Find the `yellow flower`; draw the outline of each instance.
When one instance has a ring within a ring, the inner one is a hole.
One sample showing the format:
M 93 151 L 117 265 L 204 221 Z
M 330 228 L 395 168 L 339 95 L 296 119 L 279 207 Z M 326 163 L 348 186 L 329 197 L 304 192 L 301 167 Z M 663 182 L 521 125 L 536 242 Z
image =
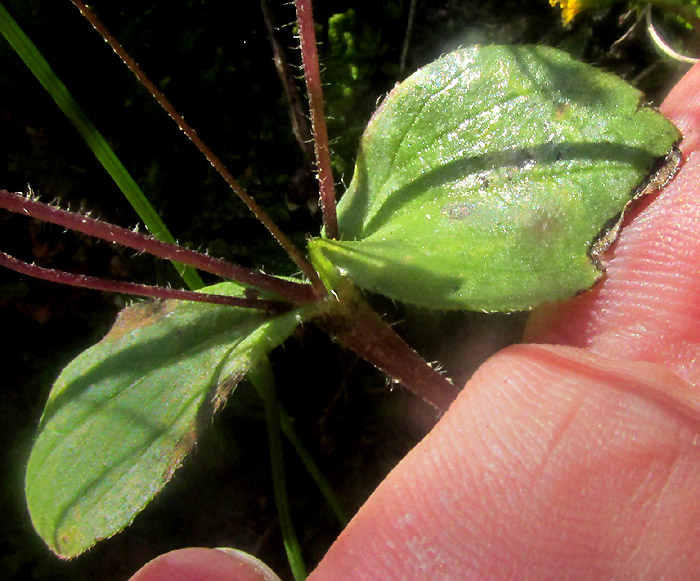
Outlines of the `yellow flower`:
M 563 24 L 567 26 L 577 13 L 581 11 L 582 8 L 580 0 L 549 0 L 551 6 L 555 7 L 559 4 L 561 7 Z

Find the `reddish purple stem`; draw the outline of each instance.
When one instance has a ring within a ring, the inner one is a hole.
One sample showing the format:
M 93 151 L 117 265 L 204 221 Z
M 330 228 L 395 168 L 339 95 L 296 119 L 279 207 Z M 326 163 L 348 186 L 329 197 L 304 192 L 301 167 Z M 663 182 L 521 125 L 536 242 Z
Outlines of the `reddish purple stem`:
M 314 322 L 336 338 L 341 344 L 384 372 L 394 380 L 400 382 L 408 389 L 441 412 L 445 412 L 460 392 L 448 379 L 433 368 L 394 331 L 361 297 L 354 289 L 345 290 L 338 288 L 345 303 L 345 310 L 316 318 Z
M 302 60 L 309 101 L 319 182 L 320 199 L 326 236 L 332 239 L 338 239 L 338 227 L 336 209 L 336 200 L 332 170 L 330 151 L 327 129 L 323 106 L 323 95 L 311 2 L 310 0 L 295 0 L 302 55 Z
M 55 224 L 162 258 L 177 261 L 207 272 L 273 293 L 293 303 L 300 304 L 318 301 L 318 295 L 310 285 L 281 279 L 235 265 L 221 259 L 214 258 L 179 246 L 161 241 L 118 226 L 45 204 L 16 193 L 0 190 L 0 207 L 47 222 Z M 192 293 L 195 297 L 200 297 L 202 293 Z
M 81 13 L 91 24 L 146 89 L 150 91 L 152 95 L 188 138 L 205 157 L 216 171 L 274 237 L 302 272 L 309 280 L 316 292 L 316 299 L 325 295 L 325 288 L 316 271 L 310 263 L 279 228 L 270 217 L 241 186 L 217 155 L 203 142 L 196 132 L 174 108 L 165 96 L 130 56 L 90 9 L 80 0 L 71 0 Z
M 184 290 L 159 287 L 104 279 L 83 275 L 79 275 L 26 263 L 0 251 L 0 265 L 20 273 L 44 280 L 79 287 L 140 296 L 148 296 L 163 299 L 174 299 L 266 310 L 270 312 L 279 312 L 290 308 L 289 304 L 278 301 L 235 297 Z

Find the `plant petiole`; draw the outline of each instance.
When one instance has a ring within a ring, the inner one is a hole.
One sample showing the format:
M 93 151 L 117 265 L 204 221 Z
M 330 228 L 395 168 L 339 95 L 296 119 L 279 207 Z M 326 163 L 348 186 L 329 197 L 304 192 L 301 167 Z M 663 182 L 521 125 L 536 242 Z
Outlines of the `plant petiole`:
M 290 309 L 292 305 L 280 301 L 261 299 L 252 299 L 153 286 L 100 278 L 50 269 L 21 261 L 0 250 L 0 265 L 16 272 L 44 280 L 72 286 L 139 296 L 145 296 L 162 299 L 174 299 L 264 310 L 271 313 L 280 313 Z
M 161 258 L 173 260 L 207 272 L 273 293 L 294 304 L 305 304 L 315 302 L 321 298 L 310 284 L 282 279 L 257 271 L 241 267 L 177 245 L 164 242 L 118 226 L 42 203 L 21 194 L 0 190 L 0 207 L 16 213 L 28 216 L 51 223 Z M 191 300 L 200 300 L 200 293 L 192 293 Z M 24 272 L 33 276 L 44 277 L 30 272 Z
M 307 88 L 314 141 L 314 148 L 316 157 L 319 187 L 320 202 L 323 215 L 324 230 L 327 237 L 333 239 L 337 239 L 339 235 L 336 208 L 336 201 L 326 121 L 323 108 L 323 94 L 319 68 L 319 62 L 314 27 L 312 8 L 310 0 L 295 0 L 304 75 Z
M 140 67 L 90 9 L 81 0 L 71 0 L 81 13 L 108 44 L 139 81 L 151 94 L 186 136 L 205 157 L 210 164 L 251 211 L 273 236 L 300 270 L 308 278 L 318 297 L 325 294 L 325 290 L 316 272 L 310 263 L 283 232 L 279 228 L 263 208 L 258 205 L 255 201 L 239 183 L 221 160 L 202 140 L 195 131 L 175 109 L 165 96 L 147 76 Z

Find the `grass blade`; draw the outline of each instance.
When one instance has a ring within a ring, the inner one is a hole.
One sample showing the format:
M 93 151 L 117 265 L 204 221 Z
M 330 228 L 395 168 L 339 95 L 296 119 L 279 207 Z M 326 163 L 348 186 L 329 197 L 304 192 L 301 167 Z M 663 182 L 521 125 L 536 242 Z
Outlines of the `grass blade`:
M 250 371 L 248 378 L 256 389 L 263 402 L 266 420 L 270 454 L 274 498 L 278 513 L 283 540 L 288 561 L 294 577 L 295 581 L 303 581 L 307 575 L 298 539 L 292 522 L 291 511 L 287 494 L 280 425 L 279 405 L 275 394 L 273 377 L 271 368 L 266 358 L 262 358 L 256 366 Z

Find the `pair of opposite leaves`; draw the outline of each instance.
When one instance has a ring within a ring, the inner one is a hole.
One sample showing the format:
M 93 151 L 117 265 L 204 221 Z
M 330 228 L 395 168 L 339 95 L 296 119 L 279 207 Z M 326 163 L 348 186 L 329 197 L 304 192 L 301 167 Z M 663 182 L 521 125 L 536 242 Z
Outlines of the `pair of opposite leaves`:
M 363 289 L 379 292 L 397 300 L 438 309 L 505 311 L 528 309 L 546 301 L 566 298 L 591 286 L 602 274 L 591 255 L 592 244 L 619 216 L 659 160 L 667 155 L 681 135 L 671 123 L 641 102 L 641 93 L 620 80 L 549 48 L 489 46 L 457 50 L 423 68 L 392 90 L 372 118 L 363 136 L 352 183 L 338 206 L 341 240 L 318 238 L 309 241 L 310 259 L 330 287 L 343 275 Z M 124 310 L 111 333 L 64 368 L 51 391 L 27 468 L 26 495 L 34 526 L 55 553 L 70 558 L 124 528 L 170 478 L 195 441 L 200 423 L 245 375 L 302 322 L 318 313 L 317 306 L 303 307 L 273 318 L 251 310 L 188 302 L 167 301 L 161 304 L 143 303 Z M 229 281 L 203 290 L 243 297 L 244 286 Z

